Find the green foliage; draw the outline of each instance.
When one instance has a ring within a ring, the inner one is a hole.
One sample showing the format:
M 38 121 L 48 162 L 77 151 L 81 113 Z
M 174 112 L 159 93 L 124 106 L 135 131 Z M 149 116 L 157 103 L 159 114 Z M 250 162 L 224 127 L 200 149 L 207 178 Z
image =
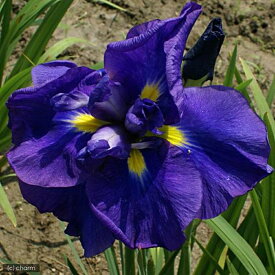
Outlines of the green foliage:
M 115 253 L 114 247 L 109 247 L 111 248 L 106 249 L 104 253 L 108 264 L 110 274 L 113 275 L 118 275 L 120 274 Z
M 227 221 L 221 216 L 205 221 L 226 244 L 233 252 L 239 259 L 250 274 L 268 274 L 263 264 L 253 250 L 249 245 Z
M 80 257 L 70 237 L 66 234 L 65 235 L 66 239 L 70 248 L 71 248 L 72 253 L 75 259 L 75 260 L 81 269 L 84 275 L 88 275 L 88 273 L 80 258 Z M 65 225 L 61 222 L 60 221 L 60 225 L 63 231 L 64 231 L 65 227 Z
M 106 0 L 91 0 L 96 3 L 101 3 L 109 6 L 120 11 L 126 12 L 127 10 L 123 8 L 118 5 L 115 4 L 110 1 Z
M 10 203 L 2 185 L 0 181 L 0 205 L 6 214 L 7 216 L 13 224 L 15 227 L 17 223 L 15 215 L 13 211 L 13 209 Z
M 230 62 L 228 67 L 226 73 L 224 81 L 224 86 L 232 87 L 233 85 L 233 81 L 235 70 L 236 65 L 237 51 L 237 45 L 236 45 L 233 51 L 232 56 L 230 59 Z

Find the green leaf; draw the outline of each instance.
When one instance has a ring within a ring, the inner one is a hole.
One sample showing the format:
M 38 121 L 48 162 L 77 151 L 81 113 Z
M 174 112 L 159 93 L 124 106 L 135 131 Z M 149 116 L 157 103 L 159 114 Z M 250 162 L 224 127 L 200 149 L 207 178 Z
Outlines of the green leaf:
M 169 271 L 171 270 L 173 266 L 174 268 L 175 259 L 178 254 L 180 251 L 180 249 L 177 250 L 171 253 L 169 258 L 165 263 L 165 264 L 159 273 L 159 275 L 167 275 L 174 274 Z
M 209 261 L 215 266 L 215 270 L 216 270 L 220 273 L 218 274 L 223 274 L 225 273 L 223 269 L 221 267 L 217 261 L 204 247 L 195 237 L 195 236 L 192 235 L 192 237 L 196 243 L 197 243 L 199 247 L 203 252 L 206 257 L 208 257 Z M 182 274 L 186 274 L 184 273 L 178 273 L 178 275 Z
M 33 0 L 29 0 L 23 8 L 19 12 L 11 22 L 10 22 L 8 31 L 5 36 L 0 45 L 0 56 L 1 60 L 0 65 L 0 84 L 2 83 L 3 73 L 7 62 L 18 42 L 22 34 L 25 30 L 28 27 L 50 6 L 57 2 L 54 0 L 39 0 L 41 1 Z
M 74 266 L 70 260 L 65 254 L 64 257 L 65 262 L 69 269 L 72 275 L 79 275 L 79 274 Z
M 190 274 L 191 272 L 191 236 L 193 231 L 193 227 L 194 221 L 190 223 L 190 224 L 185 231 L 186 239 L 186 240 L 181 249 L 181 255 L 178 270 L 177 274 L 179 275 L 184 274 Z
M 262 207 L 266 222 L 270 233 L 274 240 L 275 238 L 275 209 L 274 205 L 275 197 L 275 174 L 273 171 L 273 173 L 264 179 L 263 179 L 261 184 L 263 188 L 262 189 Z M 268 163 L 273 167 L 275 167 L 275 131 L 272 127 L 272 121 L 274 121 L 270 114 L 266 113 L 264 116 L 264 121 L 266 125 L 268 132 L 268 137 L 271 149 L 271 150 Z
M 160 274 L 159 273 L 162 268 L 164 261 L 164 249 L 160 247 L 156 247 L 158 248 L 153 248 L 149 249 L 149 251 L 151 255 L 155 266 L 155 270 L 156 274 Z
M 3 210 L 14 226 L 18 225 L 17 224 L 16 218 L 12 207 L 10 203 L 2 185 L 0 181 L 0 204 Z
M 168 249 L 163 249 L 164 253 L 165 263 L 166 265 L 167 263 L 170 259 L 173 254 L 173 252 L 166 250 Z M 170 274 L 174 274 L 174 263 L 173 261 L 170 265 L 169 269 L 166 270 L 166 272 Z
M 231 204 L 229 208 L 222 214 L 225 219 L 227 219 L 230 224 L 234 227 L 236 227 L 239 220 L 240 215 L 246 199 L 247 195 L 245 195 L 235 199 Z M 206 249 L 216 260 L 218 262 L 225 247 L 225 243 L 220 238 L 217 234 L 214 233 L 207 245 Z M 198 265 L 197 265 L 195 270 L 194 275 L 198 275 L 204 273 L 204 275 L 209 275 L 214 273 L 216 269 L 216 266 L 210 261 L 208 256 L 204 254 L 203 254 Z
M 1 46 L 8 32 L 11 19 L 12 3 L 12 1 L 10 0 L 5 0 L 4 2 L 3 0 L 0 6 L 0 21 L 1 25 L 0 40 L 0 44 Z
M 245 80 L 244 82 L 239 71 L 236 65 L 235 67 L 235 76 L 238 84 L 240 85 L 245 82 Z M 246 89 L 247 88 L 241 87 L 243 89 L 239 89 L 239 90 L 242 94 L 248 101 L 251 106 L 252 104 L 252 102 L 248 92 Z
M 65 235 L 66 239 L 75 259 L 82 271 L 84 275 L 88 275 L 88 273 L 79 256 L 73 243 L 72 242 L 70 237 L 66 234 Z M 63 222 L 60 222 L 60 225 L 63 231 L 65 230 L 65 226 Z
M 0 181 L 2 181 L 4 179 L 13 178 L 11 177 L 16 177 L 16 174 L 12 173 L 13 174 L 9 174 L 1 176 L 0 177 Z
M 104 64 L 101 60 L 101 62 L 99 62 L 91 66 L 91 69 L 98 70 L 104 68 Z
M 153 275 L 158 274 L 156 271 L 154 262 L 151 255 L 150 256 L 148 260 L 147 267 L 147 274 L 149 275 Z
M 270 239 L 270 235 L 265 221 L 264 215 L 261 208 L 256 191 L 253 189 L 250 193 L 255 214 L 259 229 L 261 239 L 264 245 L 265 250 L 268 260 L 270 270 L 271 274 L 275 274 L 275 258 L 274 247 L 272 241 L 272 239 Z
M 208 74 L 206 75 L 201 78 L 197 80 L 189 79 L 188 78 L 184 84 L 184 87 L 201 87 L 206 80 L 208 76 Z
M 36 31 L 29 42 L 24 51 L 24 55 L 22 55 L 18 60 L 12 71 L 11 76 L 13 76 L 19 72 L 30 66 L 30 62 L 24 57 L 27 56 L 33 63 L 37 63 L 46 46 L 54 31 L 60 22 L 67 10 L 70 6 L 74 0 L 67 0 L 65 1 L 59 1 L 49 9 L 43 20 L 41 24 Z
M 233 51 L 232 55 L 230 59 L 229 65 L 227 69 L 224 81 L 224 86 L 232 87 L 233 85 L 233 81 L 235 70 L 236 65 L 237 49 L 237 44 L 236 44 Z
M 249 79 L 249 80 L 244 81 L 240 83 L 240 84 L 235 87 L 235 89 L 239 91 L 243 94 L 245 93 L 247 87 L 251 84 L 252 80 L 253 79 Z
M 264 266 L 258 257 L 253 250 L 249 245 L 225 219 L 221 216 L 205 221 L 226 244 L 240 260 L 246 269 L 250 274 L 260 275 L 267 275 L 267 272 Z
M 10 260 L 4 258 L 0 258 L 0 263 L 5 264 L 14 264 L 14 262 Z
M 84 39 L 75 37 L 69 37 L 59 41 L 51 47 L 39 58 L 38 63 L 43 63 L 57 58 L 57 56 L 63 52 L 66 49 L 71 46 L 75 44 L 82 43 L 92 45 L 90 42 Z
M 244 60 L 240 59 L 243 67 L 243 69 L 247 78 L 248 79 L 252 79 L 252 81 L 250 85 L 252 93 L 256 103 L 256 106 L 258 110 L 261 117 L 263 118 L 265 113 L 268 113 L 272 115 L 268 105 L 266 101 L 266 99 L 262 92 L 260 87 L 257 82 L 256 79 L 248 65 Z
M 272 83 L 268 91 L 267 98 L 267 102 L 269 107 L 271 107 L 275 96 L 275 76 L 274 74 Z
M 109 273 L 112 275 L 118 275 L 120 274 L 116 258 L 114 248 L 112 245 L 111 247 L 105 250 L 104 252 L 105 258 L 106 258 L 109 269 Z
M 252 205 L 249 209 L 247 214 L 244 219 L 241 223 L 237 231 L 247 242 L 254 250 L 255 247 L 258 239 L 259 233 L 259 231 L 255 215 L 253 209 Z M 232 251 L 229 251 L 229 256 L 232 263 L 236 268 L 240 274 L 248 274 L 246 270 L 243 266 L 241 262 Z
M 109 1 L 105 0 L 93 0 L 93 2 L 98 3 L 106 4 L 107 5 L 118 10 L 125 12 L 127 12 L 127 11 L 126 9 L 119 6 Z
M 138 274 L 141 275 L 146 275 L 147 269 L 147 263 L 145 255 L 145 250 L 138 250 L 137 254 L 137 258 Z
M 125 265 L 125 269 L 123 273 L 123 274 L 127 275 L 129 274 L 134 275 L 135 273 L 135 250 L 133 249 L 131 249 L 125 246 L 125 254 L 124 252 L 125 258 L 124 257 Z
M 229 259 L 228 257 L 226 261 L 228 269 L 230 273 L 230 275 L 239 275 L 239 274 L 235 267 Z

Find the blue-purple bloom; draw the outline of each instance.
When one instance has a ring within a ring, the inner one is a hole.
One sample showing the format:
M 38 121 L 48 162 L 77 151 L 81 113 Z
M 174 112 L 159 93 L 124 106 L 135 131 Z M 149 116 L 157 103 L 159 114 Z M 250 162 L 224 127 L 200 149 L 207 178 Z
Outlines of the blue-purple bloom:
M 60 219 L 69 223 L 65 233 L 75 236 L 79 236 L 85 251 L 85 256 L 92 256 L 111 246 L 116 238 L 131 248 L 145 248 L 161 246 L 171 250 L 178 249 L 185 240 L 183 231 L 194 218 L 205 219 L 215 217 L 225 210 L 235 197 L 243 194 L 252 189 L 259 181 L 273 171 L 267 162 L 270 149 L 264 124 L 253 111 L 243 96 L 233 89 L 221 86 L 183 88 L 181 76 L 181 62 L 188 35 L 202 8 L 194 3 L 187 3 L 179 17 L 164 20 L 156 20 L 136 26 L 129 31 L 126 40 L 109 44 L 104 56 L 104 69 L 96 71 L 85 67 L 79 67 L 70 61 L 54 61 L 36 66 L 32 72 L 34 86 L 15 91 L 7 102 L 14 146 L 8 154 L 8 158 L 19 179 L 22 193 L 25 199 L 34 205 L 42 212 L 52 212 Z

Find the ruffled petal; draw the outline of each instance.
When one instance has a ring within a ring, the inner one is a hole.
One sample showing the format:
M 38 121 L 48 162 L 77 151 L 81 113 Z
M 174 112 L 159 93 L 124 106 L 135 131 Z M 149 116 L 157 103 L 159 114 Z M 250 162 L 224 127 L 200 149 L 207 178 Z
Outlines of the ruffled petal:
M 183 232 L 184 229 L 195 216 L 200 207 L 202 194 L 200 175 L 193 165 L 188 156 L 176 147 L 169 147 L 167 143 L 162 143 L 158 150 L 152 149 L 147 149 L 139 151 L 132 155 L 132 164 L 123 160 L 115 160 L 111 158 L 105 161 L 104 164 L 87 184 L 87 195 L 89 199 L 91 208 L 100 221 L 109 228 L 117 239 L 121 240 L 128 246 L 132 248 L 145 248 L 161 246 L 171 250 L 178 249 L 183 243 L 185 238 Z
M 90 257 L 100 253 L 112 245 L 114 241 L 114 238 L 112 234 L 91 212 L 85 191 L 85 187 L 81 185 L 73 187 L 63 188 L 46 188 L 25 184 L 27 183 L 20 182 L 20 186 L 23 197 L 30 203 L 36 206 L 41 213 L 51 212 L 61 220 L 69 223 L 65 232 L 70 235 L 76 236 L 80 236 L 80 240 L 85 251 L 84 256 L 86 257 Z
M 226 209 L 234 197 L 242 195 L 253 188 L 255 184 L 268 175 L 272 170 L 267 164 L 270 148 L 268 143 L 265 125 L 249 106 L 245 98 L 238 92 L 232 89 L 221 86 L 211 86 L 200 88 L 188 88 L 184 89 L 181 102 L 179 103 L 181 114 L 181 126 L 187 136 L 190 156 L 197 168 L 200 172 L 203 179 L 203 201 L 201 210 L 197 216 L 201 218 L 211 218 L 217 216 Z
M 126 40 L 109 44 L 105 53 L 104 62 L 104 66 L 111 80 L 120 82 L 131 95 L 134 100 L 141 94 L 146 85 L 157 86 L 159 94 L 166 98 L 164 101 L 174 103 L 166 97 L 171 98 L 169 90 L 173 89 L 175 82 L 181 82 L 181 63 L 186 41 L 189 33 L 194 23 L 201 11 L 201 7 L 195 3 L 190 2 L 184 8 L 179 17 L 165 20 L 156 20 L 134 28 L 129 34 Z M 166 123 L 175 121 L 176 115 L 168 117 Z M 169 112 L 163 112 L 168 116 Z
M 55 79 L 56 79 L 65 74 L 68 70 L 78 66 L 74 63 L 69 61 L 63 60 L 55 60 L 57 61 L 53 61 L 46 63 L 40 64 L 36 66 L 32 69 L 32 79 L 34 86 L 41 86 Z
M 91 69 L 83 67 L 71 68 L 62 76 L 40 87 L 34 87 L 24 88 L 16 91 L 12 94 L 7 103 L 7 106 L 9 110 L 9 126 L 12 131 L 12 141 L 16 146 L 22 142 L 32 138 L 39 138 L 47 133 L 50 129 L 55 111 L 51 103 L 51 98 L 57 94 L 62 93 L 68 93 L 76 88 L 83 78 L 92 72 Z
M 64 127 L 58 129 L 54 129 L 40 139 L 31 139 L 20 144 L 20 146 L 13 148 L 7 155 L 10 164 L 20 180 L 28 184 L 46 187 L 67 187 L 76 185 L 81 183 L 84 176 L 81 169 L 80 170 L 77 164 L 77 154 L 86 144 L 90 137 L 89 133 L 84 135 L 77 132 L 71 131 L 64 131 Z

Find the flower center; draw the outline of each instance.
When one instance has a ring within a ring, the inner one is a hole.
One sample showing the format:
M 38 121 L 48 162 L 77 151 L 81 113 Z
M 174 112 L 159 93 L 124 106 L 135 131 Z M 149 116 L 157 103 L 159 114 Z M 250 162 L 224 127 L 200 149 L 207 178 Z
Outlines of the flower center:
M 128 111 L 126 115 L 125 122 L 125 126 L 127 130 L 131 133 L 139 136 L 140 137 L 144 136 L 147 131 L 158 133 L 157 128 L 161 127 L 164 121 L 162 113 L 156 103 L 150 99 L 146 98 L 142 99 L 138 98 Z

